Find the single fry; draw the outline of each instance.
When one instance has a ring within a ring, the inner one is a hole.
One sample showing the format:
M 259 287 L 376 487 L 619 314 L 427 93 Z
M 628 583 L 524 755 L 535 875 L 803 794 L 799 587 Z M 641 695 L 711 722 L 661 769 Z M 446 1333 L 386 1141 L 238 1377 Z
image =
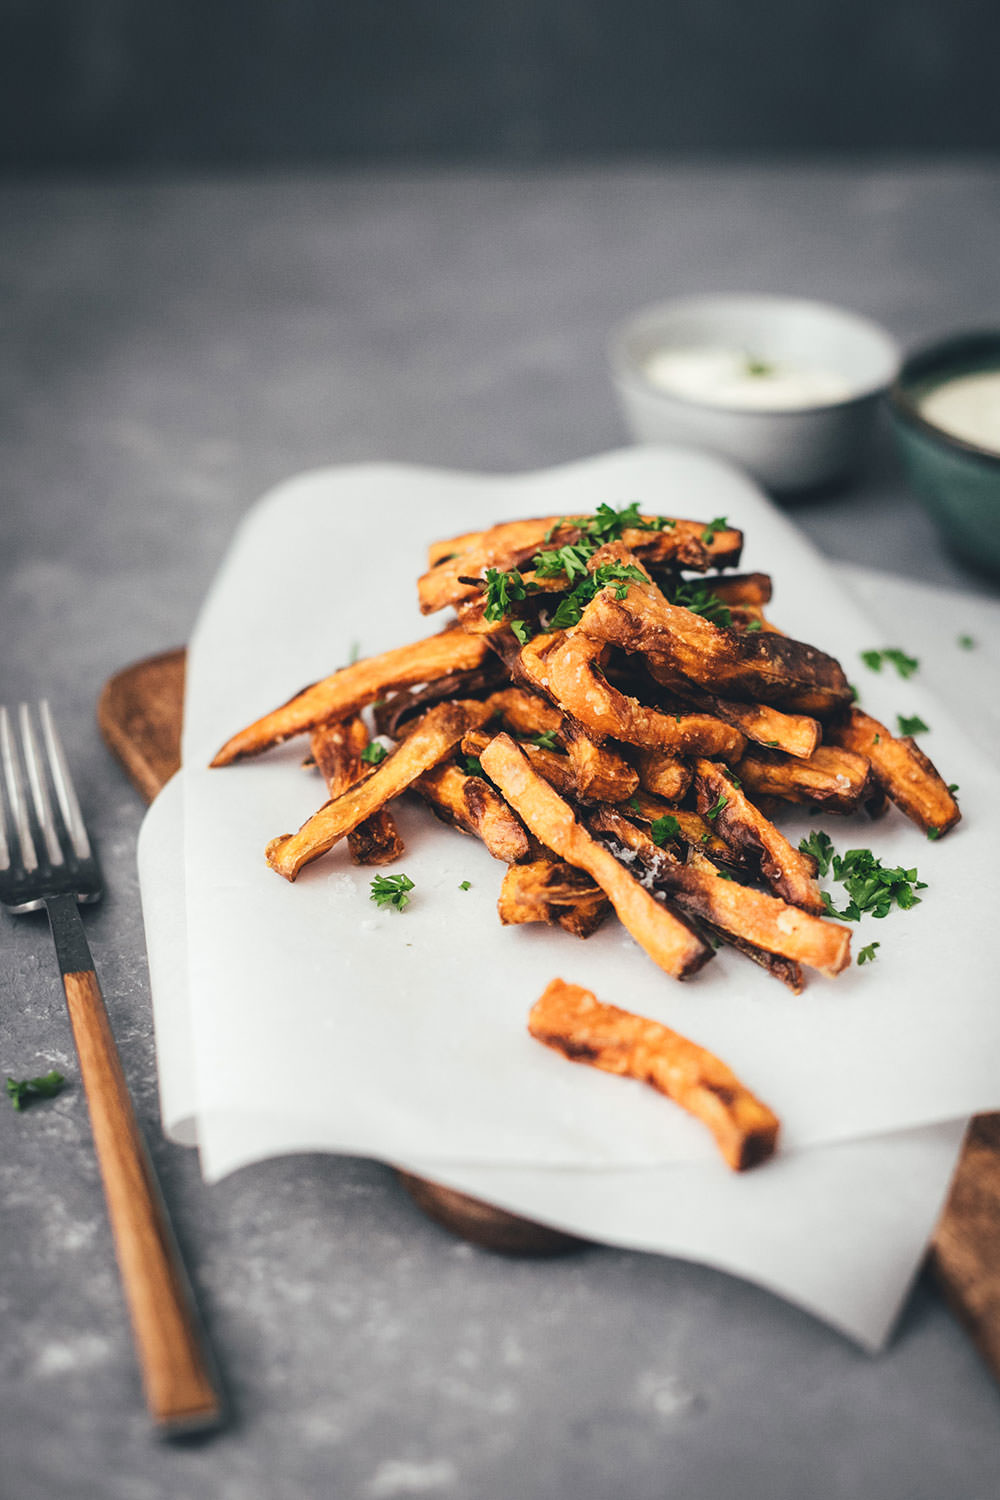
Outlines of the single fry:
M 830 737 L 838 745 L 869 758 L 876 779 L 903 813 L 925 831 L 940 838 L 959 822 L 961 813 L 955 798 L 933 764 L 911 737 L 897 738 L 880 722 L 856 707 L 851 707 L 843 721 L 831 727 Z
M 821 745 L 807 758 L 788 757 L 776 752 L 749 748 L 733 770 L 754 800 L 764 797 L 817 806 L 827 812 L 845 814 L 855 812 L 872 794 L 872 768 L 867 756 L 833 745 Z
M 601 1070 L 652 1085 L 706 1125 L 714 1136 L 725 1162 L 735 1171 L 743 1171 L 768 1159 L 775 1151 L 780 1123 L 776 1115 L 741 1083 L 734 1073 L 712 1053 L 660 1023 L 597 1000 L 593 992 L 555 978 L 530 1011 L 528 1028 L 532 1036 L 574 1061 L 587 1063 Z
M 347 720 L 315 728 L 310 735 L 310 752 L 325 781 L 330 799 L 338 797 L 365 774 L 367 767 L 360 757 L 368 744 L 368 730 L 360 716 L 353 716 Z M 353 862 L 359 865 L 377 865 L 394 862 L 404 851 L 404 846 L 391 811 L 384 806 L 348 834 L 348 849 Z
M 757 703 L 739 703 L 709 695 L 706 706 L 719 718 L 739 729 L 748 740 L 799 758 L 809 758 L 819 746 L 822 735 L 822 726 L 816 719 L 806 715 L 788 714 L 770 705 Z
M 671 802 L 678 801 L 685 796 L 691 784 L 693 773 L 690 763 L 675 753 L 659 749 L 649 750 L 639 749 L 636 757 L 640 784 L 647 792 Z
M 659 966 L 678 979 L 691 975 L 710 958 L 713 949 L 683 921 L 657 902 L 609 852 L 599 846 L 576 820 L 570 807 L 534 770 L 514 741 L 506 733 L 496 736 L 479 757 L 484 769 L 535 837 L 561 859 L 585 871 L 605 891 L 624 926 Z
M 635 793 L 639 785 L 639 774 L 623 756 L 606 745 L 596 744 L 576 720 L 569 718 L 564 721 L 564 736 L 569 760 L 573 768 L 576 782 L 576 795 L 584 801 L 597 802 L 617 802 Z
M 354 714 L 390 687 L 430 681 L 456 671 L 469 671 L 481 665 L 489 649 L 484 642 L 454 629 L 349 665 L 306 689 L 281 706 L 233 736 L 221 747 L 210 764 L 218 768 L 248 756 L 256 755 L 300 733 L 305 733 L 318 725 Z
M 734 851 L 749 854 L 752 862 L 758 866 L 763 879 L 776 894 L 796 907 L 822 916 L 825 909 L 812 862 L 792 846 L 780 831 L 748 799 L 740 786 L 717 765 L 705 759 L 698 759 L 694 768 L 698 811 L 703 816 L 710 816 L 715 830 Z
M 501 924 L 512 925 L 542 922 L 558 926 L 581 938 L 588 938 L 600 925 L 610 908 L 606 895 L 584 872 L 564 862 L 543 858 L 525 863 L 510 865 L 504 877 L 497 906 Z
M 412 784 L 413 788 L 442 820 L 480 838 L 494 857 L 508 863 L 527 858 L 531 851 L 530 840 L 519 820 L 495 790 L 480 777 L 467 774 L 452 762 L 443 762 L 422 773 Z
M 273 838 L 266 850 L 267 863 L 277 872 L 293 882 L 304 866 L 318 858 L 391 799 L 399 795 L 420 775 L 443 759 L 471 726 L 484 720 L 489 711 L 480 702 L 440 704 L 428 710 L 404 742 L 364 780 L 351 787 L 337 799 L 326 803 L 296 833 Z

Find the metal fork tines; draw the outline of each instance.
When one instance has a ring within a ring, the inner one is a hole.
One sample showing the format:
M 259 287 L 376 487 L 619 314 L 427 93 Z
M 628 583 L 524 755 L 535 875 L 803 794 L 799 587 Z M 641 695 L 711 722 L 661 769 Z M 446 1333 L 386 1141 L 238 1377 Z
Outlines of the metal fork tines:
M 14 914 L 46 909 L 55 946 L 125 1291 L 129 1306 L 149 1409 L 162 1433 L 172 1436 L 219 1425 L 223 1406 L 177 1246 L 136 1118 L 82 923 L 79 905 L 100 899 L 102 880 L 48 703 L 42 701 L 35 716 L 22 704 L 15 719 L 6 708 L 0 708 L 0 904 Z
M 36 709 L 40 735 L 28 704 L 21 704 L 16 721 L 6 707 L 0 707 L 0 812 L 0 902 L 12 912 L 20 913 L 41 909 L 49 898 L 70 894 L 81 902 L 96 902 L 102 894 L 102 881 L 49 704 L 43 699 Z

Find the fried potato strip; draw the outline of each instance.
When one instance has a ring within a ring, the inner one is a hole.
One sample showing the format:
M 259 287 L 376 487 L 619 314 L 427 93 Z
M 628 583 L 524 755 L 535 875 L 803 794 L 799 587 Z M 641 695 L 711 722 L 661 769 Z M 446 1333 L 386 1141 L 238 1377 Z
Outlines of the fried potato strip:
M 561 859 L 585 871 L 605 891 L 624 926 L 659 966 L 678 979 L 691 975 L 710 958 L 713 949 L 683 921 L 657 902 L 609 852 L 598 845 L 577 821 L 569 805 L 532 768 L 528 760 L 508 734 L 497 735 L 480 756 L 483 768 L 532 833 Z
M 558 926 L 581 938 L 588 938 L 600 925 L 610 908 L 607 896 L 584 872 L 564 862 L 545 858 L 525 863 L 510 865 L 504 877 L 497 905 L 500 921 L 504 926 L 540 922 Z
M 528 1028 L 532 1036 L 575 1062 L 587 1063 L 603 1071 L 650 1084 L 705 1124 L 710 1130 L 726 1163 L 735 1171 L 743 1171 L 769 1158 L 775 1151 L 780 1123 L 776 1115 L 744 1086 L 730 1068 L 709 1051 L 662 1024 L 597 1000 L 593 992 L 554 978 L 529 1013 Z
M 961 814 L 958 804 L 934 765 L 911 737 L 897 738 L 882 723 L 853 706 L 844 720 L 831 728 L 830 737 L 836 744 L 867 758 L 879 783 L 902 812 L 925 831 L 937 837 L 944 835 L 960 821 Z
M 359 715 L 343 721 L 318 727 L 310 734 L 310 752 L 325 781 L 330 799 L 338 797 L 365 774 L 367 767 L 360 757 L 368 744 L 368 729 Z M 394 862 L 405 850 L 392 813 L 384 806 L 348 834 L 348 847 L 352 860 L 358 865 L 376 865 Z
M 779 830 L 751 803 L 742 790 L 719 766 L 705 759 L 695 761 L 695 778 L 698 812 L 704 816 L 713 813 L 712 821 L 715 831 L 734 851 L 748 853 L 765 881 L 776 894 L 795 906 L 821 916 L 825 910 L 811 861 L 794 848 Z
M 828 812 L 842 814 L 852 813 L 872 795 L 871 765 L 866 756 L 835 745 L 819 745 L 809 758 L 794 758 L 749 748 L 733 769 L 752 798 L 772 797 L 791 802 L 815 805 Z
M 304 866 L 318 858 L 391 799 L 397 796 L 421 774 L 444 758 L 470 727 L 483 721 L 489 712 L 483 704 L 469 701 L 464 703 L 444 703 L 429 709 L 400 746 L 367 777 L 321 808 L 296 833 L 273 838 L 266 850 L 267 863 L 277 872 L 293 882 Z
M 489 649 L 484 642 L 454 629 L 345 667 L 307 688 L 281 706 L 234 735 L 218 751 L 210 764 L 214 767 L 226 766 L 237 760 L 260 753 L 292 737 L 325 723 L 353 714 L 391 687 L 429 681 L 456 671 L 471 671 L 482 663 Z
M 412 784 L 413 789 L 442 820 L 480 838 L 494 857 L 508 863 L 527 858 L 531 850 L 531 841 L 516 816 L 494 789 L 480 777 L 467 774 L 453 763 L 441 763 L 422 773 Z

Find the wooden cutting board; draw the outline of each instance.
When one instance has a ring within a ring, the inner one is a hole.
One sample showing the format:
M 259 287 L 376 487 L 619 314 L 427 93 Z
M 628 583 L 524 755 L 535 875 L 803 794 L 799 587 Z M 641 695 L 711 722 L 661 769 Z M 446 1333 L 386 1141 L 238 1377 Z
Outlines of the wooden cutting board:
M 970 1126 L 951 1193 L 932 1240 L 928 1261 L 945 1295 L 995 1375 L 1000 1379 L 1000 1113 L 978 1117 Z M 97 716 L 103 737 L 145 800 L 150 802 L 179 767 L 186 652 L 181 648 L 138 662 L 110 678 L 99 697 Z M 469 1241 L 509 1254 L 555 1254 L 580 1243 L 573 1237 L 537 1224 L 440 1185 L 401 1171 L 398 1177 L 420 1207 L 432 1218 Z

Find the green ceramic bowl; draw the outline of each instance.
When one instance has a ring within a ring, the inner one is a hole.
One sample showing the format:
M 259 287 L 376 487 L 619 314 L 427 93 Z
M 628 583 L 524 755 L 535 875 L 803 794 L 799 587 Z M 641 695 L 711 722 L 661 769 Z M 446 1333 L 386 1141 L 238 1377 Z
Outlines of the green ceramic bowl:
M 986 370 L 1000 370 L 1000 330 L 961 334 L 917 351 L 906 360 L 889 394 L 893 423 L 907 474 L 917 494 L 937 522 L 947 546 L 970 566 L 1000 577 L 1000 454 L 952 435 L 928 421 L 918 407 L 923 397 L 946 378 Z

